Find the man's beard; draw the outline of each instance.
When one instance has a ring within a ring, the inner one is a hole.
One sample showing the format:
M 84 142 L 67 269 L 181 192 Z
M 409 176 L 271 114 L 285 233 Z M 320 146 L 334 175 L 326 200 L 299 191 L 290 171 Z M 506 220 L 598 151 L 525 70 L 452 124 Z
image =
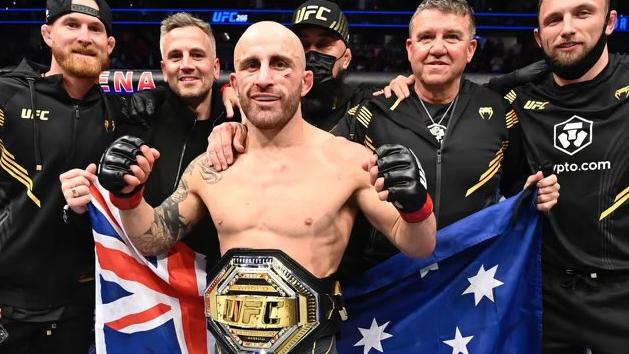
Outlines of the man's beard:
M 562 56 L 558 54 L 553 55 L 552 57 L 548 55 L 547 51 L 543 49 L 543 55 L 544 59 L 550 67 L 553 73 L 562 78 L 568 80 L 574 80 L 579 78 L 586 74 L 596 63 L 600 58 L 604 51 L 607 43 L 607 38 L 604 27 L 601 35 L 595 45 L 589 48 L 584 48 L 583 52 L 578 55 L 570 56 Z
M 197 105 L 204 101 L 211 93 L 212 86 L 204 87 L 197 90 L 184 90 L 180 89 L 177 85 L 173 85 L 171 88 L 173 92 L 174 92 L 183 100 L 187 102 L 192 105 Z
M 52 53 L 55 59 L 63 70 L 69 74 L 76 77 L 90 79 L 97 78 L 101 72 L 109 67 L 109 58 L 107 55 L 92 49 L 87 49 L 79 45 L 74 45 L 67 49 L 61 48 L 58 46 L 52 45 Z
M 250 99 L 241 100 L 242 109 L 248 120 L 257 128 L 261 130 L 266 130 L 279 129 L 286 125 L 295 114 L 299 106 L 301 97 L 300 93 L 302 88 L 301 85 L 289 94 L 283 102 L 280 96 L 282 103 L 279 111 L 262 110 L 254 106 Z

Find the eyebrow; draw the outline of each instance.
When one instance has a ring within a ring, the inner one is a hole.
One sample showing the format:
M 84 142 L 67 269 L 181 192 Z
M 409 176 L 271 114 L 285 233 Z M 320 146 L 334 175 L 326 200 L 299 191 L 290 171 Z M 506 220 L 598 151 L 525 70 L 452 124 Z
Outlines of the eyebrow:
M 75 22 L 86 22 L 86 20 L 73 15 L 72 13 L 65 15 L 67 16 L 63 18 L 62 23 Z M 87 23 L 89 25 L 95 25 L 100 26 L 104 29 L 105 27 L 103 23 L 99 20 L 99 19 L 95 18 L 94 19 L 90 19 Z
M 450 29 L 452 30 L 448 30 L 444 31 L 444 34 L 456 34 L 462 36 L 466 35 L 465 34 L 465 32 L 457 29 Z M 428 30 L 422 31 L 421 31 L 417 33 L 415 37 L 419 37 L 423 35 L 434 35 L 436 31 L 431 29 Z
M 281 54 L 275 54 L 271 56 L 269 61 L 272 63 L 272 62 L 282 60 L 280 61 L 285 61 L 291 65 L 291 66 L 295 64 L 295 60 L 289 56 Z M 253 63 L 259 63 L 260 59 L 256 56 L 249 56 L 240 60 L 238 67 L 241 69 L 247 66 L 248 64 Z
M 583 10 L 595 10 L 596 8 L 595 6 L 589 3 L 582 3 L 577 6 L 573 9 L 569 10 L 572 12 Z M 548 14 L 541 19 L 543 23 L 549 19 L 555 17 L 560 16 L 558 17 L 563 17 L 563 12 L 561 11 L 555 11 Z

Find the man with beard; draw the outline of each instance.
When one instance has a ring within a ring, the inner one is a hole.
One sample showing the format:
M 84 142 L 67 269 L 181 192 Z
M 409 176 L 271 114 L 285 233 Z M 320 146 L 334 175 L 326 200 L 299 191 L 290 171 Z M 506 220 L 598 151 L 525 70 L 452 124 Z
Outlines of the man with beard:
M 213 84 L 219 75 L 220 67 L 216 52 L 215 39 L 209 24 L 187 13 L 176 13 L 164 19 L 161 24 L 160 36 L 161 64 L 163 76 L 168 86 L 160 89 L 160 103 L 155 112 L 148 116 L 148 127 L 128 124 L 119 124 L 116 131 L 116 136 L 132 135 L 139 137 L 161 152 L 161 157 L 145 187 L 146 201 L 153 206 L 157 206 L 176 189 L 183 171 L 193 159 L 206 150 L 208 137 L 214 125 L 222 122 L 225 116 L 222 105 L 212 105 L 213 101 L 220 102 L 220 97 L 213 97 Z M 77 214 L 85 213 L 90 200 L 88 190 L 89 186 L 95 178 L 96 165 L 91 165 L 86 170 L 74 169 L 61 175 L 62 190 L 69 207 Z M 207 267 L 211 269 L 220 257 L 215 229 L 207 215 L 195 227 L 184 241 L 196 251 L 205 255 Z M 79 192 L 74 196 L 70 190 L 78 188 Z
M 365 98 L 371 96 L 375 89 L 364 85 L 353 87 L 344 84 L 343 79 L 352 59 L 352 54 L 349 45 L 349 32 L 347 19 L 342 11 L 336 3 L 325 0 L 309 0 L 298 6 L 293 15 L 291 28 L 299 38 L 306 53 L 306 68 L 314 73 L 314 82 L 312 90 L 302 99 L 302 111 L 305 120 L 321 129 L 328 131 L 332 129 L 349 108 Z M 237 107 L 239 103 L 236 92 L 227 84 L 223 89 L 223 100 L 227 108 L 228 117 L 232 115 L 232 106 Z M 239 126 L 227 124 L 226 128 L 237 130 Z
M 110 199 L 121 208 L 122 224 L 136 248 L 146 256 L 167 251 L 208 209 L 218 230 L 221 251 L 247 258 L 255 250 L 274 250 L 292 258 L 289 274 L 307 274 L 318 293 L 319 305 L 327 304 L 328 311 L 316 305 L 317 321 L 321 321 L 323 333 L 309 342 L 300 343 L 291 353 L 334 353 L 334 338 L 340 319 L 339 308 L 329 303 L 335 297 L 332 277 L 336 271 L 348 240 L 357 209 L 361 209 L 373 225 L 384 232 L 403 252 L 416 257 L 425 257 L 433 251 L 435 230 L 430 198 L 426 192 L 422 170 L 413 153 L 401 146 L 383 146 L 376 157 L 363 147 L 332 135 L 309 124 L 301 117 L 300 100 L 312 86 L 312 73 L 305 70 L 305 56 L 299 40 L 290 30 L 275 22 L 260 22 L 248 28 L 236 45 L 234 55 L 235 73 L 230 75 L 230 82 L 237 91 L 249 123 L 248 153 L 241 155 L 227 172 L 219 173 L 212 169 L 203 155 L 193 161 L 185 172 L 176 192 L 154 210 L 143 200 L 141 186 L 146 180 L 159 153 L 138 141 L 118 139 L 106 152 L 99 167 L 99 181 L 112 192 Z M 247 306 L 276 301 L 277 297 L 266 295 L 272 288 L 257 293 L 252 285 L 239 287 L 238 299 L 246 299 Z M 249 325 L 233 330 L 240 333 L 253 332 L 246 342 L 254 342 L 265 336 L 263 320 L 244 321 Z M 210 321 L 223 321 L 227 318 L 210 316 Z M 272 311 L 270 322 L 278 324 Z M 230 317 L 232 323 L 242 320 Z M 276 340 L 285 341 L 284 335 Z
M 424 166 L 430 166 L 426 173 L 430 194 L 434 196 L 435 214 L 439 229 L 499 201 L 501 182 L 506 183 L 511 194 L 512 171 L 519 177 L 519 170 L 507 167 L 519 161 L 517 156 L 507 155 L 511 128 L 517 125 L 511 116 L 507 102 L 498 94 L 463 78 L 464 69 L 471 60 L 476 49 L 474 12 L 465 0 L 424 0 L 417 8 L 409 24 L 409 37 L 406 47 L 415 78 L 414 85 L 410 86 L 411 97 L 396 99 L 383 96 L 372 97 L 351 109 L 331 132 L 363 144 L 373 150 L 387 144 L 398 143 L 410 147 Z M 382 234 L 368 231 L 358 237 L 352 237 L 343 266 L 344 275 L 351 276 L 364 271 L 396 254 L 398 250 Z M 520 190 L 525 184 L 535 184 L 540 188 L 537 203 L 539 211 L 548 211 L 557 201 L 559 187 L 555 176 L 545 176 L 535 170 L 526 182 L 518 180 Z M 219 163 L 211 156 L 213 167 Z M 236 136 L 234 142 L 242 137 Z
M 629 56 L 608 53 L 607 38 L 614 30 L 618 14 L 610 9 L 610 0 L 539 0 L 539 27 L 534 34 L 552 71 L 542 81 L 520 87 L 507 94 L 519 118 L 523 137 L 522 148 L 526 152 L 525 169 L 531 170 L 548 160 L 561 180 L 562 194 L 559 204 L 545 217 L 543 251 L 544 279 L 544 353 L 584 353 L 588 347 L 595 354 L 626 353 L 629 343 L 629 211 Z
M 46 24 L 41 26 L 41 35 L 52 51 L 51 68 L 42 68 L 25 60 L 13 71 L 0 77 L 0 323 L 8 333 L 8 337 L 0 346 L 0 353 L 40 353 L 86 353 L 91 340 L 94 295 L 93 268 L 93 243 L 89 228 L 73 223 L 65 224 L 62 215 L 63 197 L 59 190 L 59 174 L 73 167 L 84 167 L 96 160 L 113 139 L 114 122 L 111 112 L 120 111 L 116 100 L 106 101 L 97 83 L 100 72 L 108 67 L 108 58 L 116 43 L 111 34 L 111 11 L 105 0 L 47 0 Z M 71 193 L 76 195 L 80 191 L 72 188 Z

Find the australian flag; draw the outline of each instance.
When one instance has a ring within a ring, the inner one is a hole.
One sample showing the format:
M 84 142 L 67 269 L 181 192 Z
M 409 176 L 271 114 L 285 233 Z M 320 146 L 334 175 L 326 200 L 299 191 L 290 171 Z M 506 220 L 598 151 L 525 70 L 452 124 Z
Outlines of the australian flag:
M 123 231 L 117 209 L 110 204 L 107 191 L 93 184 L 90 191 L 93 200 L 89 207 L 95 241 L 96 265 L 96 304 L 95 323 L 96 353 L 101 354 L 141 354 L 145 353 L 160 354 L 205 354 L 213 352 L 213 339 L 206 328 L 202 295 L 206 282 L 204 257 L 194 252 L 183 243 L 179 243 L 166 254 L 156 257 L 143 257 L 133 246 Z
M 443 354 L 530 354 L 541 353 L 542 304 L 541 299 L 541 237 L 540 216 L 530 198 L 530 192 L 526 191 L 519 195 L 483 210 L 438 231 L 436 249 L 431 258 L 424 260 L 411 259 L 400 254 L 373 268 L 362 276 L 343 285 L 349 319 L 344 323 L 338 345 L 338 353 L 394 353 L 399 354 L 420 353 Z
M 419 260 L 397 255 L 343 286 L 350 319 L 344 323 L 338 345 L 338 353 L 372 353 L 523 354 L 541 353 L 541 293 L 540 216 L 531 200 L 530 193 L 525 192 L 470 216 L 439 231 L 436 251 L 429 259 Z M 110 204 L 107 191 L 93 185 L 90 209 L 95 239 L 97 279 L 96 310 L 96 353 L 177 353 L 204 354 L 213 352 L 213 339 L 206 329 L 202 295 L 205 284 L 204 259 L 179 242 L 167 255 L 145 258 L 138 253 L 123 232 L 117 210 Z

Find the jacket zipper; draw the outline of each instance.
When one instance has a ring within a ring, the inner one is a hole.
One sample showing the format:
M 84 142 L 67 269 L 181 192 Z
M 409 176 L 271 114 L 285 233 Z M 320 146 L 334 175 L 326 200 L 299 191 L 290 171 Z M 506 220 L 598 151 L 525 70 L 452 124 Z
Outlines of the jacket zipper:
M 441 197 L 442 167 L 442 152 L 441 146 L 437 149 L 436 164 L 436 181 L 434 201 L 434 208 L 433 208 L 436 220 L 439 220 L 440 201 Z
M 187 135 L 182 148 L 178 164 L 177 173 L 174 182 L 172 191 L 174 192 L 177 188 L 181 174 L 182 165 L 184 157 L 187 147 L 187 143 L 188 143 L 197 123 L 198 119 L 194 119 L 193 125 L 189 131 L 188 135 Z
M 71 147 L 69 156 L 68 160 L 68 164 L 71 164 L 74 158 L 75 152 L 77 135 L 78 131 L 78 122 L 80 118 L 80 113 L 79 106 L 75 104 L 74 107 L 74 119 L 72 119 L 72 136 Z

